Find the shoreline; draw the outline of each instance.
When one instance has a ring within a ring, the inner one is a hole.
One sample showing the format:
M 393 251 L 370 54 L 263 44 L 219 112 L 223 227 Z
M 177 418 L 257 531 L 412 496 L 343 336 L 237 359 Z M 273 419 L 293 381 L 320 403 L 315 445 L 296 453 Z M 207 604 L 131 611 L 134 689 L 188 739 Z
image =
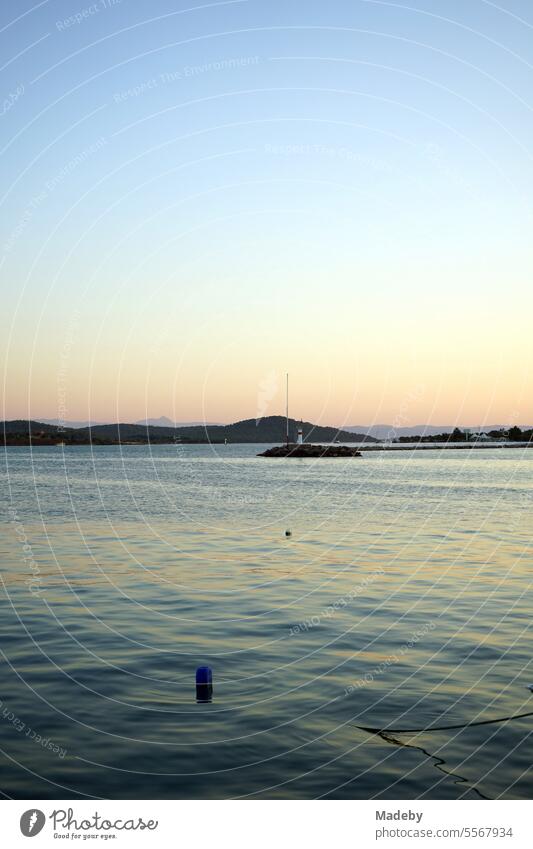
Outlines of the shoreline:
M 303 443 L 309 447 L 304 456 L 315 456 L 322 450 L 332 457 L 336 451 L 339 457 L 354 456 L 352 452 L 370 453 L 375 452 L 430 451 L 455 450 L 491 450 L 533 448 L 533 442 L 479 443 L 450 442 L 446 443 L 428 443 L 415 442 L 411 443 L 393 444 L 362 443 L 321 445 L 310 443 Z M 72 448 L 89 446 L 93 448 L 159 446 L 173 445 L 180 448 L 201 445 L 219 445 L 224 447 L 239 445 L 271 445 L 272 454 L 266 456 L 290 456 L 283 453 L 284 446 L 261 442 L 239 442 L 227 443 L 215 441 L 197 441 L 177 442 L 172 440 L 150 441 L 120 441 L 83 440 L 72 442 L 62 442 L 43 439 L 21 440 L 6 440 L 0 443 L 0 447 L 8 448 L 36 448 L 45 447 Z M 303 456 L 293 450 L 297 446 L 292 446 L 291 456 Z M 349 451 L 341 451 L 344 447 Z
M 491 444 L 481 443 L 443 443 L 439 444 L 423 443 L 416 443 L 396 444 L 388 445 L 384 444 L 368 446 L 363 445 L 358 449 L 362 452 L 370 452 L 389 451 L 394 452 L 418 450 L 433 450 L 437 451 L 448 450 L 492 450 L 510 448 L 516 449 L 521 448 L 533 448 L 533 442 L 519 442 L 511 443 L 495 443 Z

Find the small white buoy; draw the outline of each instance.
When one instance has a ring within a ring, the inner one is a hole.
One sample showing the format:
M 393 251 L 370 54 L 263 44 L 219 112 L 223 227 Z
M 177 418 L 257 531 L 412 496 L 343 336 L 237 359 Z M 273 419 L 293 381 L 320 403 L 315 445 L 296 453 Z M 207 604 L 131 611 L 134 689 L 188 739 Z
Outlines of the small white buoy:
M 527 685 L 526 688 L 530 690 L 532 693 L 533 691 L 533 684 L 529 684 L 531 685 Z

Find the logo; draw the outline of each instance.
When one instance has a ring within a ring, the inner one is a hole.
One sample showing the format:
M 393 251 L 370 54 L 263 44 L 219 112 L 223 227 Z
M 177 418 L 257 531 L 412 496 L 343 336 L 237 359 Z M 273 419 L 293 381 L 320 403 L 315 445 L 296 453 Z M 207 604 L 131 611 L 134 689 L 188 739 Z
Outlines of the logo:
M 46 819 L 44 813 L 37 809 L 31 809 L 22 814 L 20 821 L 20 827 L 22 834 L 26 837 L 33 837 L 40 833 L 45 824 Z

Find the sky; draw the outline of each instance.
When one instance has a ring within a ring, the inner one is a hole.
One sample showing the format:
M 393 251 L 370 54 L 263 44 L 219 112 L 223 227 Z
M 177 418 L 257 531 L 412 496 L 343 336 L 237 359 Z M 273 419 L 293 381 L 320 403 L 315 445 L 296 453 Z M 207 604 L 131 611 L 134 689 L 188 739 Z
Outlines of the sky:
M 2 418 L 127 421 L 165 415 L 176 421 L 232 421 L 284 412 L 285 374 L 289 371 L 291 415 L 323 424 L 533 424 L 532 330 L 533 8 L 528 0 L 413 0 L 405 3 L 381 0 L 236 0 L 232 2 L 101 0 L 22 0 L 1 5 L 0 227 Z

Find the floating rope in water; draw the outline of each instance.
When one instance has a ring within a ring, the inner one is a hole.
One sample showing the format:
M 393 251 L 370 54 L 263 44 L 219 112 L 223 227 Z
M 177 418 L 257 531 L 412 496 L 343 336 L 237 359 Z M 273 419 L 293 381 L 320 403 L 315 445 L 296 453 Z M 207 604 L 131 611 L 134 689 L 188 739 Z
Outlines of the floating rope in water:
M 387 727 L 381 728 L 370 727 L 358 725 L 353 726 L 370 733 L 379 734 L 400 734 L 409 733 L 411 734 L 427 732 L 464 729 L 469 727 L 480 726 L 510 721 L 516 719 L 533 716 L 533 711 L 487 720 L 461 724 L 437 726 L 428 726 L 424 728 L 412 729 Z

